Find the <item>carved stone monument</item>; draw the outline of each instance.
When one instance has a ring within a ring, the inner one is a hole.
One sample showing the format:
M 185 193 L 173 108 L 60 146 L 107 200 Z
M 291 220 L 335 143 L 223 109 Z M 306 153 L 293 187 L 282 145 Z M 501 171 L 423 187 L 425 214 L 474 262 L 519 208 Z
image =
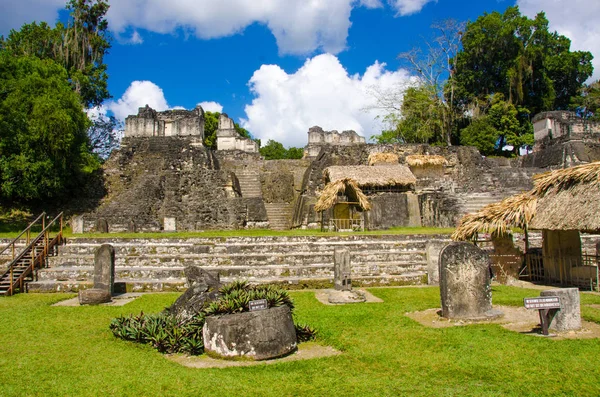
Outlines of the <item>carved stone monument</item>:
M 113 246 L 108 244 L 103 244 L 95 253 L 94 260 L 95 264 L 94 269 L 94 287 L 91 289 L 79 291 L 79 302 L 83 305 L 88 304 L 92 305 L 110 302 L 114 289 L 115 257 L 115 251 Z
M 181 320 L 188 320 L 201 311 L 207 302 L 215 300 L 218 296 L 218 291 L 221 285 L 220 280 L 220 274 L 216 271 L 206 271 L 197 266 L 189 266 L 184 269 L 184 273 L 187 279 L 189 287 L 175 302 L 172 306 L 167 309 L 167 312 Z
M 107 220 L 101 218 L 97 220 L 96 225 L 96 231 L 99 233 L 107 233 L 109 232 L 109 228 Z
M 580 300 L 579 292 L 578 288 L 563 288 L 559 289 L 556 289 L 541 291 L 540 296 L 556 296 L 560 297 L 560 309 L 556 313 L 553 320 L 550 324 L 549 328 L 558 331 L 564 331 L 579 330 L 581 327 Z
M 334 250 L 334 286 L 335 290 L 342 291 L 350 291 L 352 288 L 351 274 L 350 257 L 350 251 L 343 249 L 345 250 Z
M 482 250 L 470 243 L 464 242 L 453 242 L 446 246 L 440 253 L 440 291 L 443 317 L 453 319 L 483 319 L 497 316 L 501 313 L 492 311 L 492 305 L 489 266 L 490 264 L 488 255 Z

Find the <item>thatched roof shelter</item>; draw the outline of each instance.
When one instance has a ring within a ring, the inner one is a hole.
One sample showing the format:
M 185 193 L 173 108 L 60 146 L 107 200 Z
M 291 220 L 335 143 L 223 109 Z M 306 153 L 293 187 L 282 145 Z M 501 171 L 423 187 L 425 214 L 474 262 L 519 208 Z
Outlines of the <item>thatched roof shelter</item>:
M 369 155 L 368 162 L 369 166 L 387 164 L 399 164 L 399 158 L 397 154 L 389 152 L 382 153 L 381 151 L 377 153 L 373 153 Z
M 331 183 L 342 180 L 351 179 L 361 188 L 370 187 L 404 186 L 410 188 L 414 187 L 416 182 L 416 178 L 407 166 L 399 164 L 391 165 L 382 165 L 374 167 L 370 166 L 332 166 L 325 169 L 324 174 L 327 180 Z
M 576 230 L 586 232 L 596 232 L 600 231 L 600 169 L 600 161 L 569 168 L 552 171 L 534 176 L 534 187 L 531 191 L 507 198 L 501 202 L 488 205 L 475 213 L 465 215 L 452 236 L 454 240 L 469 240 L 474 238 L 477 232 L 504 233 L 511 227 L 516 227 L 541 230 Z
M 314 208 L 316 212 L 320 212 L 328 209 L 335 205 L 337 200 L 338 194 L 344 194 L 351 200 L 357 203 L 362 209 L 367 211 L 371 209 L 371 205 L 365 195 L 358 186 L 357 182 L 349 178 L 344 178 L 327 184 L 321 194 Z
M 499 235 L 506 234 L 511 227 L 517 227 L 526 228 L 536 212 L 537 198 L 530 192 L 526 192 L 515 196 L 508 197 L 500 202 L 491 204 L 474 213 L 465 215 L 461 220 L 459 225 L 452 236 L 452 240 L 473 240 L 479 232 L 495 234 Z
M 535 176 L 533 193 L 538 197 L 537 211 L 530 225 L 530 229 L 563 230 L 577 230 L 585 232 L 600 232 L 600 171 L 600 161 L 569 168 L 557 170 Z
M 443 166 L 448 164 L 446 158 L 440 155 L 410 155 L 406 157 L 406 162 L 409 166 L 413 167 L 434 166 Z

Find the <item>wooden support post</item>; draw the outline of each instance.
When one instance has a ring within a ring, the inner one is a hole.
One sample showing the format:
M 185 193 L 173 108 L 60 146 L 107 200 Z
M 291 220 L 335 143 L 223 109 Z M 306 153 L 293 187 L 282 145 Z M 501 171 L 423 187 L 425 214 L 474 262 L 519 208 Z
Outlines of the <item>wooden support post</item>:
M 8 295 L 11 296 L 13 293 L 13 277 L 14 279 L 13 271 L 13 267 L 11 267 L 10 270 L 10 282 L 9 291 Z

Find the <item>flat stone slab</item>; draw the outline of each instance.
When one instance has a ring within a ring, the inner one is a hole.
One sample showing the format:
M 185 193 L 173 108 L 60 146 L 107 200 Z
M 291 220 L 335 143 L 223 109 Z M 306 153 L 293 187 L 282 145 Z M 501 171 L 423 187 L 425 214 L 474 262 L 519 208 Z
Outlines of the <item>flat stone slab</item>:
M 443 328 L 459 326 L 465 326 L 473 324 L 498 324 L 511 331 L 518 332 L 523 334 L 544 337 L 549 337 L 553 339 L 583 339 L 600 338 L 600 325 L 593 322 L 582 320 L 582 328 L 576 331 L 554 332 L 547 336 L 541 334 L 539 315 L 537 310 L 528 310 L 523 307 L 503 306 L 494 306 L 494 309 L 500 310 L 504 314 L 502 317 L 488 320 L 471 320 L 447 319 L 440 316 L 442 310 L 438 308 L 416 312 L 406 313 L 406 316 L 420 323 L 421 325 L 432 328 Z
M 341 352 L 329 346 L 323 346 L 313 342 L 306 342 L 298 345 L 298 349 L 293 353 L 284 357 L 280 358 L 259 361 L 249 360 L 227 360 L 211 358 L 205 354 L 200 356 L 189 356 L 180 354 L 166 355 L 169 360 L 189 368 L 217 368 L 240 367 L 275 364 L 279 363 L 303 360 L 322 358 L 335 356 L 343 354 Z
M 315 298 L 325 305 L 335 305 L 366 302 L 369 303 L 380 303 L 384 301 L 367 291 L 362 289 L 358 289 L 350 291 L 340 291 L 332 289 L 325 289 L 321 290 L 315 290 Z
M 142 296 L 142 293 L 124 293 L 112 296 L 112 301 L 107 303 L 103 303 L 96 306 L 123 306 Z M 80 305 L 78 296 L 77 297 L 61 301 L 60 301 L 52 305 L 53 306 L 73 307 L 84 306 L 90 306 L 88 305 Z

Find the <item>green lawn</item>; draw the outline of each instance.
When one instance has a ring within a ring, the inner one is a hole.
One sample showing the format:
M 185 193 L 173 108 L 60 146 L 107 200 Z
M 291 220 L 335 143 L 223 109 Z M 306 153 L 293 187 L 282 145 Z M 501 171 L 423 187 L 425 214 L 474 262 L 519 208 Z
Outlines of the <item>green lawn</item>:
M 123 307 L 50 307 L 52 303 L 73 295 L 49 294 L 23 294 L 0 299 L 0 367 L 2 375 L 0 396 L 30 395 L 51 396 L 83 395 L 124 396 L 212 395 L 216 396 L 261 395 L 285 396 L 292 395 L 417 395 L 436 396 L 467 395 L 600 396 L 600 340 L 552 340 L 510 332 L 497 325 L 481 325 L 440 329 L 426 328 L 404 316 L 405 312 L 440 306 L 438 288 L 422 288 L 375 288 L 370 291 L 386 302 L 340 306 L 325 306 L 319 303 L 311 292 L 293 292 L 297 317 L 320 330 L 320 343 L 332 345 L 344 352 L 341 356 L 250 367 L 219 369 L 190 369 L 171 362 L 151 348 L 115 339 L 108 329 L 109 320 L 121 314 L 158 311 L 175 300 L 177 294 L 149 294 Z M 539 295 L 539 291 L 494 286 L 494 303 L 499 304 L 522 305 L 522 297 Z M 600 310 L 584 307 L 583 312 L 587 319 L 600 322 Z M 600 303 L 600 296 L 583 294 L 582 303 Z

